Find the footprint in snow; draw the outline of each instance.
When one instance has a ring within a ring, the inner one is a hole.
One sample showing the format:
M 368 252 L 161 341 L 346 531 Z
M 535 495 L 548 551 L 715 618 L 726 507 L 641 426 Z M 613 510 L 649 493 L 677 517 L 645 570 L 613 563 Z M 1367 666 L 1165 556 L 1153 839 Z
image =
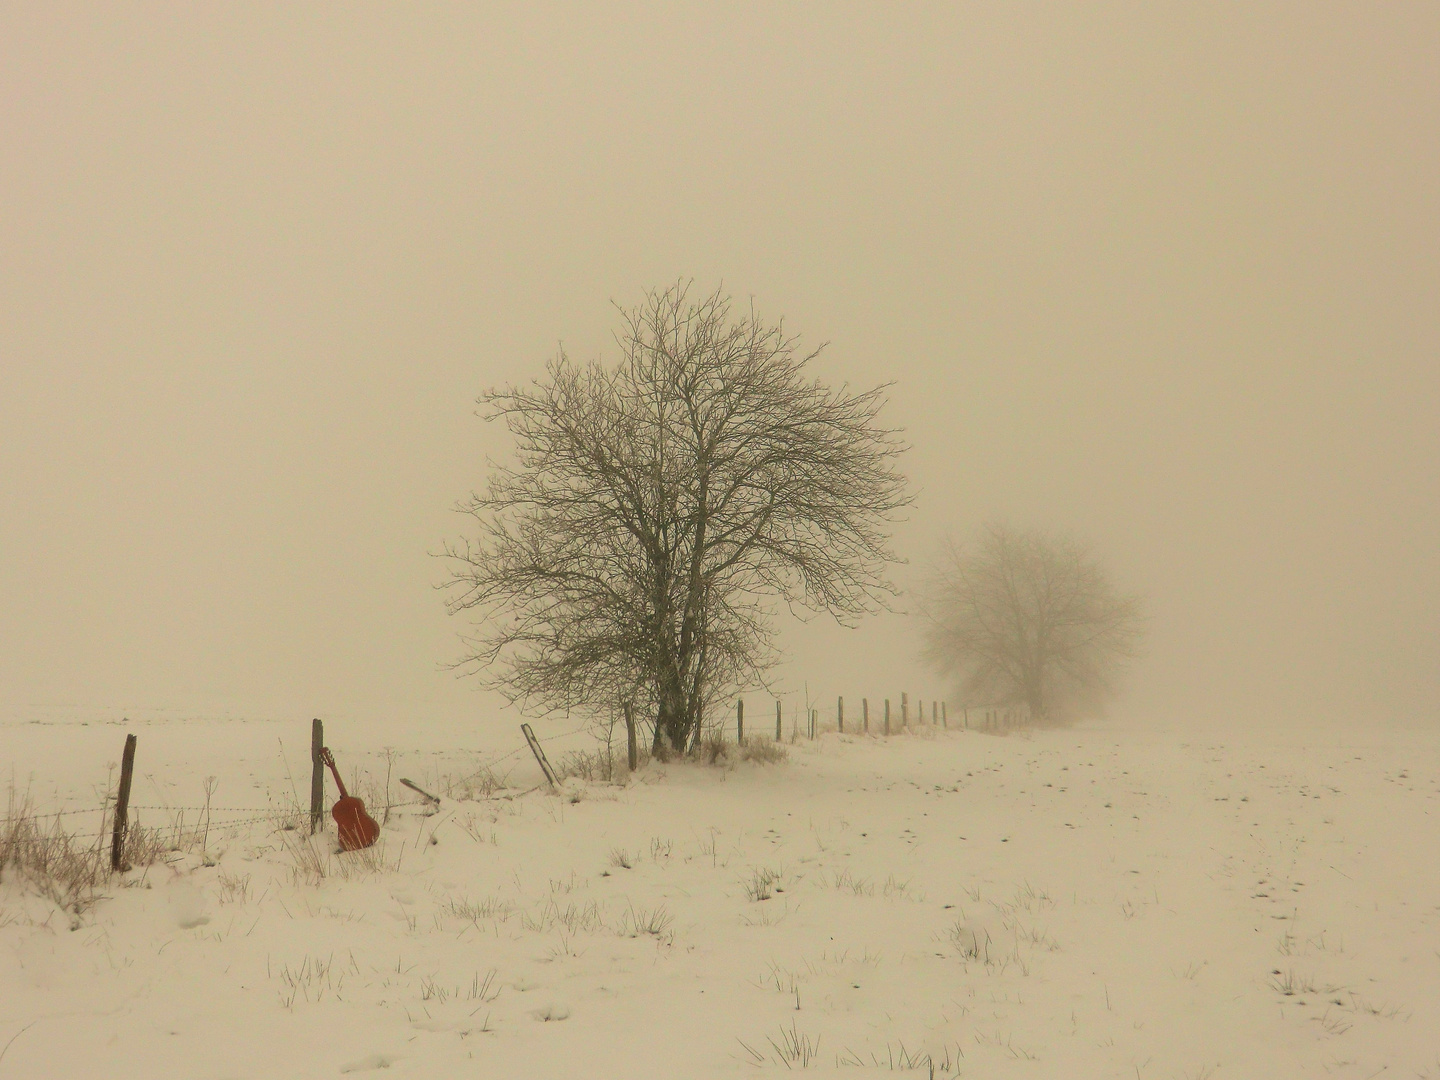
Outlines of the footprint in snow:
M 206 907 L 204 894 L 191 882 L 184 880 L 177 880 L 168 887 L 167 892 L 172 915 L 178 927 L 182 929 L 190 929 L 207 924 L 210 920 Z
M 387 1054 L 373 1053 L 355 1061 L 342 1065 L 339 1071 L 343 1074 L 354 1073 L 388 1068 L 399 1056 Z

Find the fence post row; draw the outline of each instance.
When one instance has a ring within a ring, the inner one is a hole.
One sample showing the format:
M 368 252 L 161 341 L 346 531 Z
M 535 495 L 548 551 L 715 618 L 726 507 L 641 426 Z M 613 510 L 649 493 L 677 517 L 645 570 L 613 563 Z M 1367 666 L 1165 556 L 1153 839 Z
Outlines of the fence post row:
M 312 733 L 311 746 L 312 768 L 310 806 L 310 830 L 312 835 L 319 831 L 323 818 L 324 786 L 324 766 L 321 754 L 324 745 L 323 724 L 321 719 L 315 717 L 312 721 Z
M 948 731 L 948 702 L 932 698 L 930 721 L 933 726 L 941 726 Z M 636 768 L 637 759 L 633 715 L 629 703 L 624 706 L 630 753 L 630 767 L 632 771 Z M 743 698 L 736 698 L 736 722 L 737 744 L 744 745 L 745 738 Z M 807 713 L 807 736 L 812 739 L 818 736 L 818 708 L 808 708 Z M 775 740 L 783 741 L 783 704 L 778 698 L 775 702 Z M 909 705 L 908 692 L 901 692 L 901 730 L 909 729 Z M 840 734 L 845 732 L 844 697 L 840 694 L 837 698 L 837 729 Z M 884 700 L 883 729 L 885 735 L 891 735 L 891 721 L 890 698 Z M 870 728 L 869 705 L 868 698 L 862 698 L 862 731 L 868 735 Z M 987 727 L 1000 722 L 1000 712 L 985 712 L 985 723 Z M 923 699 L 917 699 L 916 715 L 918 725 L 925 722 Z M 968 706 L 962 706 L 964 728 L 969 729 Z M 314 815 L 319 804 L 315 802 L 311 809 Z M 796 731 L 798 735 L 798 704 Z
M 128 804 L 132 785 L 137 736 L 129 733 L 125 740 L 114 814 L 111 849 L 111 866 L 116 872 L 126 868 L 123 858 L 128 822 Z M 312 721 L 311 756 L 312 762 L 310 824 L 312 834 L 319 831 L 324 815 L 324 766 L 321 754 L 324 744 L 323 721 L 315 717 Z M 623 707 L 627 736 L 628 766 L 632 773 L 638 766 L 638 746 L 632 704 L 627 701 Z M 522 729 L 547 779 L 554 786 L 553 773 L 527 724 Z M 1011 710 L 985 710 L 983 719 L 987 728 L 1010 723 Z M 744 745 L 744 699 L 736 699 L 737 743 Z M 948 729 L 947 703 L 932 700 L 932 725 L 937 719 Z M 776 742 L 783 740 L 783 705 L 776 699 Z M 810 739 L 817 737 L 818 709 L 811 708 L 808 717 Z M 844 733 L 844 695 L 837 697 L 837 729 Z M 862 731 L 869 733 L 869 698 L 862 698 Z M 884 735 L 891 735 L 890 698 L 884 700 Z M 901 693 L 901 726 L 908 726 L 908 693 Z M 968 706 L 962 706 L 964 728 L 969 729 Z M 923 723 L 923 703 L 917 702 L 919 718 Z
M 128 802 L 130 795 L 137 739 L 136 735 L 127 733 L 122 756 L 121 771 L 116 800 L 111 849 L 111 870 L 116 871 L 128 869 L 128 865 L 124 864 L 123 857 L 128 820 Z

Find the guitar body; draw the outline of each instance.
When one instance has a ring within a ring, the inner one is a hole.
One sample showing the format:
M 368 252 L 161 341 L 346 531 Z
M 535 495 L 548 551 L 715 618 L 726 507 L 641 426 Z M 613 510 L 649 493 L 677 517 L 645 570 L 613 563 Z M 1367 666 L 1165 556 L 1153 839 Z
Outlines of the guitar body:
M 320 754 L 322 760 L 330 769 L 334 777 L 340 797 L 332 808 L 332 816 L 336 823 L 342 851 L 351 851 L 371 847 L 379 837 L 380 827 L 366 811 L 362 800 L 347 793 L 331 753 L 327 747 L 322 747 Z
M 349 851 L 366 848 L 374 844 L 378 838 L 380 830 L 379 825 L 367 813 L 361 799 L 348 795 L 340 798 L 332 808 L 332 816 L 336 823 L 342 850 Z

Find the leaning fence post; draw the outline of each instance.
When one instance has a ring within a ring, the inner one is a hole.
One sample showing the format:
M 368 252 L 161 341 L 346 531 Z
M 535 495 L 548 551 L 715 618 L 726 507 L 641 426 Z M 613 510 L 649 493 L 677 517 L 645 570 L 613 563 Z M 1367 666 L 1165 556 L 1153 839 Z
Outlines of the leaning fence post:
M 839 733 L 844 733 L 844 717 L 843 696 L 837 697 L 837 729 Z
M 863 731 L 868 734 L 869 728 L 868 698 L 862 698 Z
M 137 738 L 135 734 L 127 734 L 123 751 L 119 784 L 117 791 L 111 850 L 111 870 L 118 871 L 129 868 L 123 861 L 123 856 L 128 820 L 128 802 L 130 794 Z
M 552 789 L 558 789 L 558 783 L 554 772 L 536 736 L 528 723 L 521 723 L 521 730 L 546 779 L 549 783 Z
M 320 718 L 314 718 L 312 722 L 311 754 L 312 758 L 312 769 L 310 803 L 310 830 L 313 836 L 320 829 L 323 818 L 324 786 L 324 766 L 321 752 L 324 745 L 323 724 Z
M 627 735 L 628 761 L 629 771 L 634 772 L 638 763 L 637 741 L 632 706 L 630 702 L 626 702 L 623 707 Z
M 737 745 L 744 745 L 744 706 L 743 699 L 737 699 Z
M 782 720 L 782 703 L 776 699 L 776 731 L 775 740 L 777 743 L 783 741 Z

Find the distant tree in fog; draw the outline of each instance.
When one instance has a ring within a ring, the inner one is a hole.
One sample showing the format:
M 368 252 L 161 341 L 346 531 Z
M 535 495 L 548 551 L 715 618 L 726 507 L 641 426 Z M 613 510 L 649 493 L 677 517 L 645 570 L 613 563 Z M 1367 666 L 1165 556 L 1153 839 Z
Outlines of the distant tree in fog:
M 885 575 L 891 554 L 888 526 L 908 497 L 896 464 L 898 433 L 878 425 L 885 389 L 833 390 L 808 377 L 793 338 L 749 312 L 737 315 L 719 292 L 697 301 L 681 285 L 651 293 L 640 307 L 623 313 L 618 366 L 576 365 L 562 353 L 533 384 L 488 392 L 480 400 L 486 418 L 505 421 L 518 444 L 515 463 L 495 467 L 486 490 L 460 505 L 478 523 L 478 536 L 445 547 L 452 566 L 450 612 L 475 611 L 481 616 L 462 665 L 529 711 L 582 710 L 603 713 L 629 701 L 654 725 L 654 746 L 685 749 L 695 743 L 706 707 L 774 662 L 772 612 L 776 604 L 846 620 L 881 606 L 893 590 Z
M 992 523 L 967 548 L 950 543 L 922 596 L 926 659 L 942 673 L 958 680 L 963 695 L 972 703 L 1025 705 L 1035 720 L 1055 719 L 1096 705 L 1113 692 L 1115 679 L 1126 663 L 1137 656 L 1143 628 L 1140 598 L 1119 592 L 1089 549 L 1073 537 L 1036 530 L 1020 531 Z

